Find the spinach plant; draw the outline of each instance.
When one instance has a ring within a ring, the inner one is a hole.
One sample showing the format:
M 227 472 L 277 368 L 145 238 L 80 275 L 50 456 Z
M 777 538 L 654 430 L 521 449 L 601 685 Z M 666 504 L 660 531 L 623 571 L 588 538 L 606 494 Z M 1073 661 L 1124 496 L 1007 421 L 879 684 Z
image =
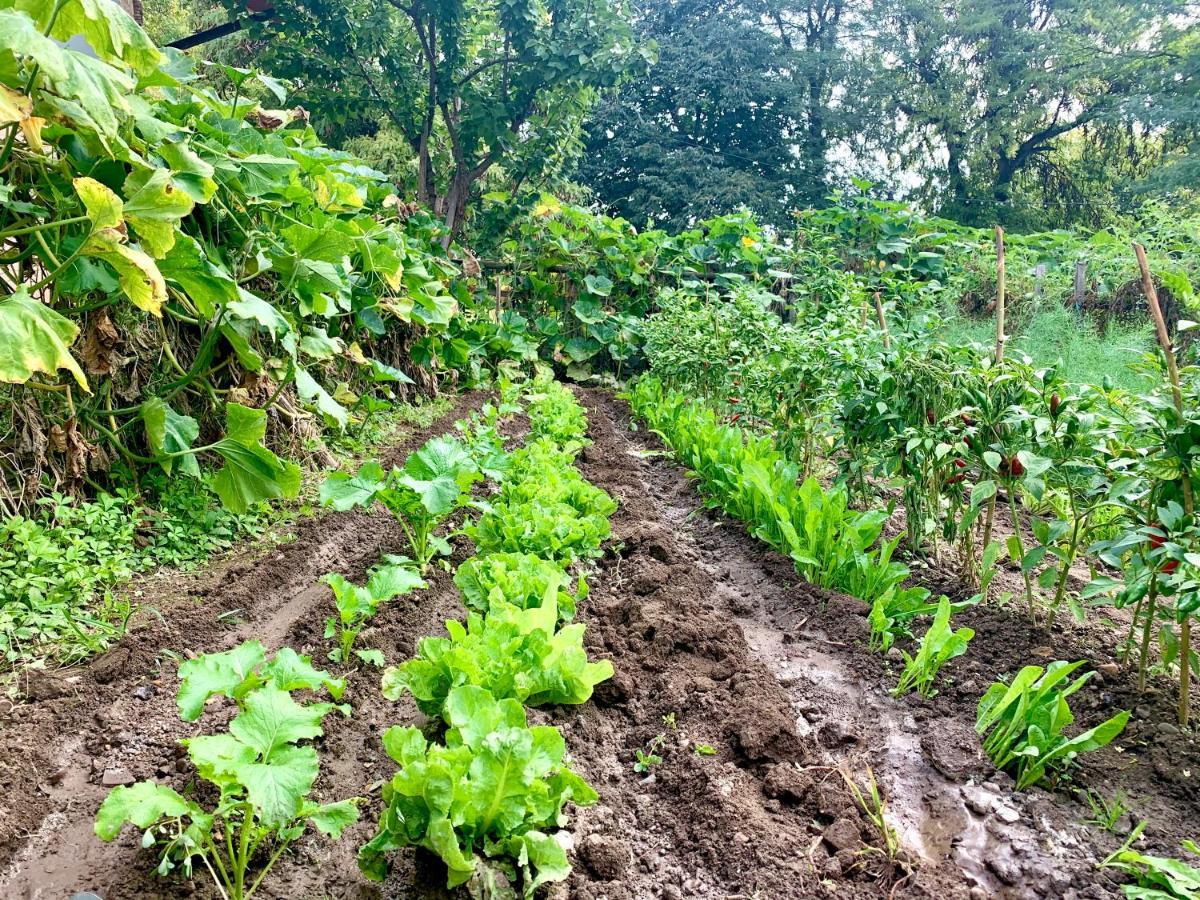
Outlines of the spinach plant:
M 239 711 L 226 730 L 182 740 L 200 778 L 217 788 L 216 800 L 208 807 L 152 780 L 114 788 L 102 803 L 95 821 L 95 833 L 104 841 L 114 840 L 127 822 L 143 831 L 142 847 L 159 847 L 161 876 L 177 868 L 190 878 L 197 860 L 204 865 L 225 900 L 245 900 L 254 895 L 279 857 L 310 825 L 334 839 L 358 818 L 359 797 L 320 805 L 309 798 L 320 768 L 316 749 L 306 742 L 323 734 L 322 719 L 337 706 L 332 703 L 299 703 L 291 690 L 324 686 L 340 697 L 342 684 L 312 667 L 306 658 L 286 649 L 267 662 L 261 643 L 249 642 L 233 650 L 191 660 L 181 666 L 180 712 L 186 721 L 200 717 L 207 699 L 217 694 L 235 699 Z M 256 875 L 249 874 L 252 862 L 263 854 L 267 858 Z
M 525 709 L 514 699 L 496 700 L 487 690 L 470 684 L 454 687 L 446 697 L 445 710 L 449 726 L 444 745 L 430 744 L 416 727 L 393 726 L 384 735 L 384 748 L 401 768 L 383 790 L 384 807 L 376 836 L 359 850 L 359 866 L 371 879 L 384 880 L 388 867 L 386 853 L 404 846 L 421 846 L 438 855 L 447 866 L 449 888 L 471 882 L 478 895 L 497 897 L 516 896 L 501 883 L 521 884 L 522 896 L 530 899 L 539 885 L 565 879 L 571 870 L 564 847 L 549 833 L 565 824 L 565 804 L 591 805 L 598 796 L 567 764 L 565 742 L 556 727 L 527 725 Z
M 982 746 L 994 764 L 1015 777 L 1017 790 L 1022 790 L 1053 776 L 1061 775 L 1079 754 L 1106 746 L 1120 734 L 1129 719 L 1129 711 L 1122 711 L 1099 725 L 1070 739 L 1062 733 L 1075 720 L 1066 700 L 1089 681 L 1093 673 L 1087 672 L 1068 684 L 1067 680 L 1084 662 L 1054 661 L 1044 668 L 1034 665 L 1023 667 L 1009 685 L 999 680 L 991 685 L 978 705 L 976 731 L 985 737 Z
M 1121 872 L 1133 879 L 1133 883 L 1122 886 L 1122 891 L 1129 900 L 1190 900 L 1200 895 L 1200 868 L 1178 859 L 1147 855 L 1131 848 L 1141 835 L 1146 825 L 1144 821 L 1138 824 L 1123 845 L 1099 863 L 1102 868 L 1111 868 Z M 1190 840 L 1185 840 L 1182 845 L 1184 849 L 1195 855 L 1200 855 L 1200 846 Z
M 389 561 L 372 573 L 364 586 L 355 585 L 338 573 L 327 574 L 322 580 L 329 585 L 333 593 L 337 615 L 327 620 L 324 636 L 328 639 L 338 637 L 338 646 L 329 656 L 335 661 L 348 664 L 352 653 L 364 662 L 380 666 L 384 663 L 380 650 L 353 649 L 353 644 L 368 620 L 374 616 L 380 604 L 417 589 L 427 587 L 426 583 L 404 558 L 396 561 Z
M 342 471 L 329 475 L 320 487 L 320 502 L 341 512 L 358 507 L 367 508 L 378 501 L 398 519 L 409 542 L 413 557 L 423 574 L 434 555 L 449 555 L 451 548 L 445 539 L 435 534 L 437 526 L 468 500 L 467 488 L 481 477 L 478 467 L 463 443 L 451 437 L 438 437 L 431 440 L 408 457 L 403 468 L 394 468 L 387 474 L 376 460 L 365 462 L 354 476 Z
M 943 596 L 939 602 L 932 622 L 922 639 L 915 657 L 904 652 L 905 667 L 893 692 L 893 696 L 900 696 L 916 689 L 921 696 L 927 698 L 936 693 L 933 684 L 939 672 L 946 662 L 965 653 L 975 631 L 965 626 L 953 631 L 949 625 L 951 606 L 949 599 Z

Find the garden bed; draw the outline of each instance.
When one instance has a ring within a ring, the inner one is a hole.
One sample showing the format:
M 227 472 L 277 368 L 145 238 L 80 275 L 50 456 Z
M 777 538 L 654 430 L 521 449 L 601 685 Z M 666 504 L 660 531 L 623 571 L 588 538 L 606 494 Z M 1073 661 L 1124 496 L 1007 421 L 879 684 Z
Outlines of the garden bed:
M 1149 846 L 1171 856 L 1200 814 L 1193 778 L 1200 775 L 1196 739 L 1151 724 L 1169 720 L 1170 694 L 1136 695 L 1126 675 L 1110 669 L 1116 633 L 1066 624 L 1052 634 L 1028 626 L 1017 607 L 967 610 L 958 619 L 978 631 L 969 653 L 948 666 L 941 692 L 931 700 L 889 698 L 892 662 L 867 652 L 865 605 L 799 582 L 790 563 L 745 534 L 741 525 L 704 513 L 696 491 L 651 435 L 630 431 L 628 409 L 606 392 L 581 390 L 594 443 L 578 459 L 583 475 L 619 500 L 611 543 L 580 612 L 591 657 L 611 659 L 617 674 L 587 704 L 532 712 L 533 721 L 559 724 L 579 772 L 600 792 L 600 804 L 572 814 L 575 872 L 549 894 L 598 900 L 648 898 L 961 896 L 1118 897 L 1116 884 L 1094 864 L 1120 841 L 1082 822 L 1089 811 L 1066 794 L 1031 790 L 1017 796 L 981 755 L 973 726 L 976 699 L 995 676 L 1046 656 L 1090 659 L 1107 669 L 1073 703 L 1082 724 L 1093 724 L 1121 707 L 1137 713 L 1118 744 L 1086 758 L 1076 782 L 1110 796 L 1120 788 L 1148 827 Z M 273 648 L 287 644 L 324 662 L 322 631 L 332 605 L 320 575 L 335 570 L 358 579 L 382 552 L 399 552 L 404 540 L 397 523 L 383 512 L 354 512 L 303 519 L 292 542 L 175 579 L 147 578 L 136 583 L 143 604 L 158 611 L 107 654 L 77 669 L 26 679 L 28 700 L 0 716 L 0 895 L 57 898 L 85 889 L 114 898 L 215 895 L 207 881 L 160 881 L 132 831 L 110 846 L 92 836 L 92 821 L 109 783 L 150 777 L 182 789 L 192 772 L 175 741 L 199 730 L 179 720 L 174 704 L 176 660 L 257 637 Z M 336 844 L 309 834 L 272 870 L 261 897 L 444 896 L 444 867 L 424 851 L 400 851 L 387 884 L 379 888 L 360 877 L 353 853 L 371 834 L 379 803 L 378 786 L 395 771 L 378 738 L 390 724 L 425 722 L 410 698 L 392 704 L 380 695 L 375 669 L 350 675 L 351 718 L 329 717 L 316 793 L 324 800 L 359 794 L 370 799 L 361 821 Z M 434 569 L 429 588 L 384 605 L 366 637 L 392 664 L 410 656 L 418 639 L 464 613 L 449 573 Z M 889 803 L 888 818 L 904 845 L 895 859 L 880 851 L 881 835 L 848 791 L 840 769 L 863 785 L 873 771 Z M 485 398 L 471 394 L 440 420 L 393 448 L 393 459 L 444 431 Z M 633 771 L 638 749 L 662 757 L 645 772 Z M 470 554 L 466 539 L 457 540 L 453 563 Z

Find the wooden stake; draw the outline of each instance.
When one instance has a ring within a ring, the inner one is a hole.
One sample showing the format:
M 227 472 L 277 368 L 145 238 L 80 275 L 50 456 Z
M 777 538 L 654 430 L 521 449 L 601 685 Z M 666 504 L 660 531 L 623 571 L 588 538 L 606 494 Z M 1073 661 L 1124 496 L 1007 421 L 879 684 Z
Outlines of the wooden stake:
M 1181 418 L 1183 414 L 1183 400 L 1177 364 L 1143 246 L 1135 241 L 1133 247 L 1141 275 L 1142 286 L 1155 326 L 1159 344 L 1164 354 L 1176 409 Z M 1186 726 L 1190 717 L 1190 684 L 1191 618 L 1189 614 L 1181 623 L 1180 646 L 1180 678 L 1179 723 Z M 1194 504 L 1190 472 L 1186 466 L 1181 481 L 1185 510 L 1189 518 L 1193 518 Z
M 1005 336 L 1006 272 L 1004 236 L 1003 229 L 999 226 L 995 226 L 995 242 L 997 257 L 997 290 L 996 323 L 996 341 L 994 357 L 997 364 L 1004 359 Z
M 874 302 L 877 315 L 878 323 L 882 333 L 883 345 L 885 350 L 890 349 L 890 337 L 880 292 L 876 291 L 874 294 Z

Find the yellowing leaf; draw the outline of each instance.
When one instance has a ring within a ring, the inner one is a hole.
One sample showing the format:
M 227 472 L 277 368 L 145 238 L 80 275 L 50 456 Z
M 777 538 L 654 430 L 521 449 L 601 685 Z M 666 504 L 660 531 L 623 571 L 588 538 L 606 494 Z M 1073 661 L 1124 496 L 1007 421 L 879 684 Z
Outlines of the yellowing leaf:
M 0 84 L 0 125 L 4 125 L 22 121 L 30 115 L 32 104 L 31 98 Z
M 0 302 L 0 382 L 20 384 L 28 381 L 35 373 L 42 372 L 54 376 L 59 369 L 68 369 L 84 392 L 91 393 L 83 371 L 68 349 L 79 333 L 78 327 L 68 319 L 30 296 L 26 287 L 22 286 L 16 293 Z
M 92 234 L 83 247 L 83 254 L 104 260 L 116 270 L 120 286 L 135 306 L 157 317 L 161 317 L 161 308 L 167 297 L 164 279 L 153 259 L 144 253 L 118 242 L 111 231 Z
M 32 151 L 39 153 L 44 152 L 44 145 L 41 139 L 41 130 L 46 124 L 46 119 L 39 117 L 29 117 L 24 119 L 20 123 L 20 127 L 27 144 Z
M 84 204 L 87 214 L 95 229 L 116 229 L 123 223 L 123 202 L 110 188 L 87 176 L 74 179 L 73 184 L 78 195 Z

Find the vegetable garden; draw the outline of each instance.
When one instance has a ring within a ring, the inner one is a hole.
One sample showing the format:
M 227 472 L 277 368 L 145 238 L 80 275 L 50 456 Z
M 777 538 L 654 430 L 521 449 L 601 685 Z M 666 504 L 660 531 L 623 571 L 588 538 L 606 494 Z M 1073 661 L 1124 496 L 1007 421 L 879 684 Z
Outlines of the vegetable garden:
M 272 74 L 161 50 L 121 8 L 96 0 L 0 3 L 0 684 L 0 894 L 35 897 L 663 897 L 1200 897 L 1199 703 L 1200 527 L 1195 510 L 1200 384 L 1190 321 L 1200 227 L 1157 212 L 1099 231 L 1008 234 L 927 216 L 856 181 L 782 233 L 740 210 L 677 232 L 636 227 L 541 191 L 492 191 L 437 212 L 404 198 L 396 176 L 329 145 Z M 1046 320 L 1076 332 L 1045 344 Z

